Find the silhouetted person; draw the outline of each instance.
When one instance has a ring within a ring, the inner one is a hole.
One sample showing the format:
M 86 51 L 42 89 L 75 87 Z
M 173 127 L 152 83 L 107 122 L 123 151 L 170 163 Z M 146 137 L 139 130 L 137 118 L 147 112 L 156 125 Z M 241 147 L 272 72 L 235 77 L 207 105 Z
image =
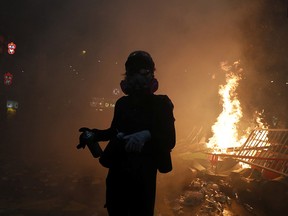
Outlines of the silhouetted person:
M 172 166 L 170 153 L 175 145 L 175 132 L 173 110 L 173 105 L 170 99 L 165 95 L 155 95 L 154 93 L 158 88 L 158 82 L 154 77 L 155 65 L 152 58 L 147 52 L 141 51 L 135 51 L 130 54 L 125 64 L 126 71 L 124 80 L 121 81 L 121 89 L 127 96 L 120 97 L 115 105 L 114 115 L 110 129 L 103 130 L 83 128 L 80 129 L 81 134 L 79 147 L 84 147 L 88 140 L 92 141 L 88 146 L 96 158 L 100 154 L 99 162 L 105 167 L 110 168 L 106 180 L 106 206 L 110 216 L 153 216 L 154 210 L 156 187 L 156 179 L 157 171 L 164 173 L 171 172 Z M 98 141 L 110 141 L 102 153 L 99 148 Z

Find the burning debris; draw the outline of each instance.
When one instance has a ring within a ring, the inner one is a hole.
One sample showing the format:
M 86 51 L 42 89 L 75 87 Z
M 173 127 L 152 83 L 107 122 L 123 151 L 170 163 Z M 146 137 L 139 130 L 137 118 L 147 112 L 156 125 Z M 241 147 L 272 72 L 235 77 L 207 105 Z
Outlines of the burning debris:
M 230 209 L 232 204 L 232 199 L 221 191 L 219 184 L 214 183 L 214 181 L 208 181 L 201 178 L 195 178 L 191 182 L 187 188 L 171 205 L 175 215 L 187 215 L 187 213 L 192 213 L 195 215 L 207 216 L 212 215 L 216 216 L 219 215 L 234 215 Z M 224 182 L 222 179 L 222 183 Z
M 182 215 L 217 216 L 256 215 L 260 216 L 273 215 L 281 215 L 288 210 L 286 205 L 288 185 L 287 178 L 279 177 L 272 180 L 263 178 L 261 170 L 253 168 L 242 168 L 236 160 L 231 158 L 225 158 L 217 162 L 217 168 L 212 168 L 213 166 L 202 159 L 194 159 L 190 164 L 189 172 L 193 173 L 191 180 L 183 189 L 181 193 L 176 197 L 170 198 L 169 204 L 174 215 Z M 277 197 L 273 196 L 275 191 L 277 191 Z
M 212 182 L 207 182 L 199 178 L 196 178 L 190 183 L 189 188 L 185 191 L 183 195 L 180 195 L 180 198 L 176 200 L 179 203 L 178 208 L 174 208 L 177 214 L 183 214 L 183 208 L 179 208 L 179 206 L 193 207 L 198 206 L 197 214 L 204 215 L 211 215 L 212 212 L 215 215 L 222 215 L 222 213 L 226 204 L 231 205 L 231 199 L 220 191 L 218 185 Z
M 171 202 L 171 207 L 176 215 L 188 215 L 192 213 L 196 215 L 238 215 L 242 211 L 244 215 L 266 215 L 258 209 L 273 213 L 271 214 L 281 215 L 288 210 L 286 206 L 288 186 L 288 154 L 287 150 L 288 140 L 288 129 L 268 129 L 267 125 L 263 123 L 261 117 L 264 111 L 260 112 L 255 111 L 255 121 L 256 125 L 251 125 L 240 135 L 240 121 L 243 115 L 240 102 L 237 97 L 236 90 L 241 79 L 242 67 L 241 69 L 239 60 L 230 65 L 226 62 L 221 62 L 221 69 L 226 73 L 226 84 L 220 86 L 219 91 L 223 107 L 222 111 L 216 122 L 212 127 L 213 136 L 209 139 L 205 146 L 201 145 L 206 138 L 202 127 L 198 130 L 194 130 L 189 136 L 186 141 L 182 141 L 183 146 L 179 147 L 179 159 L 183 161 L 182 166 L 188 165 L 190 170 L 197 173 L 197 178 L 192 179 L 188 186 L 175 200 Z M 272 195 L 277 190 L 277 199 Z
M 258 209 L 263 209 L 271 215 L 281 215 L 288 210 L 286 204 L 288 198 L 287 194 L 288 188 L 288 154 L 287 150 L 288 138 L 288 129 L 255 129 L 251 133 L 243 145 L 238 148 L 234 148 L 229 152 L 230 149 L 226 149 L 226 153 L 208 153 L 204 150 L 201 152 L 190 152 L 189 155 L 178 154 L 179 160 L 183 160 L 182 166 L 189 165 L 189 170 L 193 172 L 193 176 L 197 176 L 174 202 L 172 208 L 175 213 L 179 215 L 186 215 L 186 212 L 194 211 L 195 215 L 240 215 L 235 213 L 235 209 L 242 209 L 244 215 L 250 214 L 255 215 L 266 215 Z M 243 167 L 243 162 L 247 165 Z

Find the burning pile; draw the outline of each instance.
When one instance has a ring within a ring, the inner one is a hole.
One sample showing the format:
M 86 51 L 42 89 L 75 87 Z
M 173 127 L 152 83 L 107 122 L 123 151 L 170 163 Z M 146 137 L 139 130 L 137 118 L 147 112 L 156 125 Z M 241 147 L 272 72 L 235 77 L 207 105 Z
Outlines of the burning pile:
M 262 121 L 261 115 L 265 112 L 255 112 L 254 120 L 256 124 L 251 125 L 244 131 L 244 135 L 240 134 L 240 121 L 243 115 L 240 102 L 237 97 L 236 91 L 241 79 L 242 70 L 239 60 L 230 65 L 226 62 L 221 62 L 221 69 L 225 72 L 226 78 L 226 84 L 220 86 L 219 91 L 221 98 L 223 109 L 216 122 L 212 127 L 213 135 L 206 144 L 211 158 L 207 158 L 207 149 L 196 152 L 188 153 L 189 157 L 189 168 L 198 178 L 193 179 L 180 196 L 171 202 L 171 208 L 175 214 L 180 215 L 235 215 L 244 215 L 238 212 L 234 214 L 234 210 L 241 212 L 244 208 L 246 213 L 257 214 L 264 209 L 273 212 L 286 212 L 287 189 L 288 183 L 281 181 L 285 178 L 279 178 L 279 174 L 287 177 L 288 172 L 287 163 L 287 155 L 288 129 L 269 129 Z M 271 198 L 271 194 L 266 194 L 268 190 L 272 192 L 277 190 L 278 196 Z M 270 171 L 278 175 L 264 175 L 266 171 Z M 202 133 L 193 133 L 195 138 Z M 191 139 L 191 143 L 195 143 L 195 139 Z

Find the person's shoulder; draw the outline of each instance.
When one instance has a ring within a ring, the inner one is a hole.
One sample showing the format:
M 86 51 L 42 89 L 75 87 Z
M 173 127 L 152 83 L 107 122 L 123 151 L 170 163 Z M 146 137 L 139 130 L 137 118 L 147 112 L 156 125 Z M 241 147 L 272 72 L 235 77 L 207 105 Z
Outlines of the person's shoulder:
M 117 103 L 119 100 L 119 102 L 127 100 L 128 96 L 124 95 L 125 96 L 121 96 L 121 97 L 117 99 Z
M 171 100 L 168 96 L 169 95 L 154 95 L 154 96 L 158 102 L 164 105 L 169 106 L 173 108 L 174 106 Z
M 124 102 L 128 100 L 128 96 L 124 96 L 120 97 L 118 100 L 117 98 L 116 104 L 120 104 L 124 103 L 126 103 Z
M 156 100 L 163 101 L 168 101 L 171 99 L 167 96 L 169 95 L 154 95 L 154 98 L 156 98 Z

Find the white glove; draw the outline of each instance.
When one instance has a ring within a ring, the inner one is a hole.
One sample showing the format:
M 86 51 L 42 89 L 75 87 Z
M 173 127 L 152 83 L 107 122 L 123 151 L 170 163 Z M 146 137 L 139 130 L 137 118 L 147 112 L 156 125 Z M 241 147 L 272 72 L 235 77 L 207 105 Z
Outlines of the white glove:
M 151 136 L 150 131 L 146 130 L 142 130 L 144 131 L 137 132 L 129 135 L 127 135 L 122 138 L 126 143 L 125 148 L 127 152 L 141 152 L 143 147 L 145 143 L 151 139 Z

